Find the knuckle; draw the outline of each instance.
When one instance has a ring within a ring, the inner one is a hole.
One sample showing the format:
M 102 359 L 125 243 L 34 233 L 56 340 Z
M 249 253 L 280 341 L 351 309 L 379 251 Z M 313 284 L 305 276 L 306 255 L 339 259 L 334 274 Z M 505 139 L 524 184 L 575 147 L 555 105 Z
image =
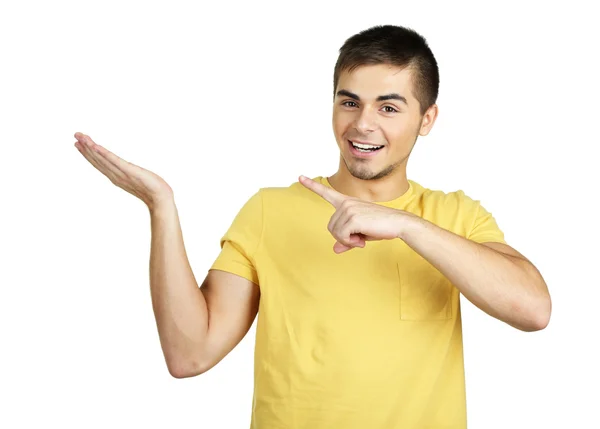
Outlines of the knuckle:
M 353 201 L 350 199 L 346 199 L 341 203 L 340 207 L 347 210 L 353 206 Z

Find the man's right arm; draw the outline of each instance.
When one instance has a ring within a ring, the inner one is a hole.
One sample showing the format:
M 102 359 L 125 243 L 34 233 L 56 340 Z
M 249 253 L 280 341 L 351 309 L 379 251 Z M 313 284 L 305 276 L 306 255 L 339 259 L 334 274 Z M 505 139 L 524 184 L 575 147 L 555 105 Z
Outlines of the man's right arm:
M 169 372 L 173 377 L 180 378 L 191 377 L 202 373 L 213 367 L 229 353 L 247 333 L 257 315 L 259 299 L 259 286 L 240 276 L 223 271 L 211 269 L 200 287 L 196 281 L 186 253 L 178 214 L 174 201 L 150 209 L 152 231 L 150 261 L 150 285 L 153 309 L 157 325 L 161 345 Z

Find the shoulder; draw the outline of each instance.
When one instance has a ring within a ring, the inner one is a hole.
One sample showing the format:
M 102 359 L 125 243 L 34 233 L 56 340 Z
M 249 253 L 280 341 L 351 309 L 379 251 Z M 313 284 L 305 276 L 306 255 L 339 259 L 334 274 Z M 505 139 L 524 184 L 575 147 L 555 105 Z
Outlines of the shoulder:
M 262 198 L 266 204 L 275 204 L 290 203 L 291 201 L 298 202 L 308 199 L 314 199 L 314 194 L 298 181 L 289 184 L 278 186 L 273 186 L 260 188 L 259 192 L 262 194 Z M 312 179 L 320 182 L 321 176 L 318 176 L 318 177 Z
M 415 195 L 419 198 L 419 203 L 425 211 L 432 211 L 438 213 L 442 212 L 456 214 L 460 216 L 469 215 L 477 211 L 480 201 L 473 198 L 465 193 L 464 189 L 448 190 L 444 190 L 437 188 L 431 188 L 423 186 L 416 182 L 412 181 Z

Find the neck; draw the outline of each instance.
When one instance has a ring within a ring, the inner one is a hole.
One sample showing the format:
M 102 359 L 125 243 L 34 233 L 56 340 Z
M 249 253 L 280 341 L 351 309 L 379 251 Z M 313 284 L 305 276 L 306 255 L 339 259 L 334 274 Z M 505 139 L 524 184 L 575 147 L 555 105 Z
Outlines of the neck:
M 340 168 L 335 174 L 328 178 L 330 185 L 336 190 L 346 195 L 364 200 L 370 202 L 384 202 L 393 200 L 401 196 L 409 190 L 409 184 L 406 175 L 406 170 L 405 166 L 398 166 L 394 171 L 385 177 L 377 180 L 367 180 L 359 179 L 351 175 L 349 171 L 345 168 Z

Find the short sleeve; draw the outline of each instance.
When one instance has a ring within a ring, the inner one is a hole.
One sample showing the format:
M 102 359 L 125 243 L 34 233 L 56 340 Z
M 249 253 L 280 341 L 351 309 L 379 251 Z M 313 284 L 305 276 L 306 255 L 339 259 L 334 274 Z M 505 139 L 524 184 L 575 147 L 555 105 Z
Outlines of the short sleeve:
M 220 240 L 221 251 L 212 265 L 210 269 L 216 269 L 232 273 L 238 275 L 258 284 L 258 275 L 254 258 L 255 252 L 259 244 L 261 238 L 263 226 L 263 208 L 261 192 L 260 189 L 246 202 L 237 214 L 226 233 Z
M 470 231 L 467 236 L 467 238 L 478 243 L 489 242 L 497 242 L 507 244 L 504 239 L 504 235 L 502 231 L 499 227 L 495 219 L 490 212 L 489 212 L 481 205 L 479 201 L 473 201 L 476 205 L 474 212 L 474 220 Z

